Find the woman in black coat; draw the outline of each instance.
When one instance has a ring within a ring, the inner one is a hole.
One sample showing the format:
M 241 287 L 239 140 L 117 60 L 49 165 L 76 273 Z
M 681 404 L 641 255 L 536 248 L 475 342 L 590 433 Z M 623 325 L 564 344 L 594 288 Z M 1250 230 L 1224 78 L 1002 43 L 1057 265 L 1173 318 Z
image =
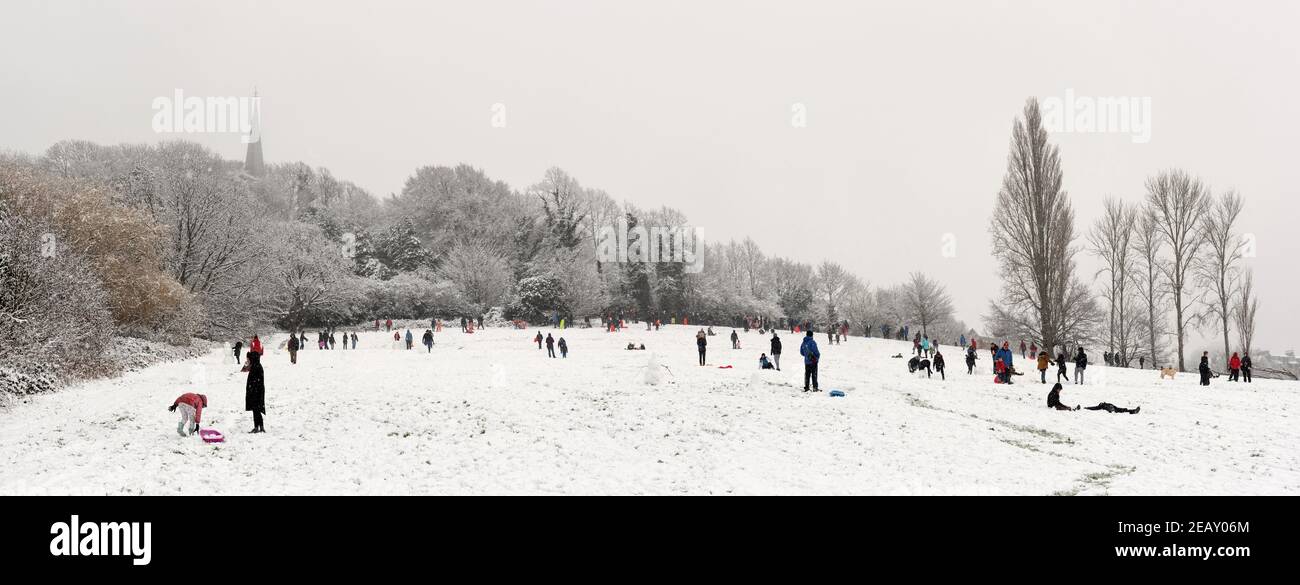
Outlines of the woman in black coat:
M 249 369 L 246 387 L 246 411 L 253 411 L 254 427 L 251 433 L 259 433 L 264 432 L 263 423 L 263 415 L 265 411 L 265 395 L 264 374 L 260 359 L 261 355 L 256 352 L 248 352 Z

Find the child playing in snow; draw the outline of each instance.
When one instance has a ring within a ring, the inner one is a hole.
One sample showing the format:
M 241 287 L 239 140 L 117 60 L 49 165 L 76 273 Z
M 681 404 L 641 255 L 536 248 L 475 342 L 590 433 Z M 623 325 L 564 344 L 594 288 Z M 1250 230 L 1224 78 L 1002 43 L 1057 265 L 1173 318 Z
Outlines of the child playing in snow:
M 176 430 L 180 436 L 188 436 L 198 431 L 201 420 L 202 409 L 207 406 L 207 398 L 204 394 L 186 393 L 178 397 L 168 409 L 171 413 L 180 410 L 180 419 Z

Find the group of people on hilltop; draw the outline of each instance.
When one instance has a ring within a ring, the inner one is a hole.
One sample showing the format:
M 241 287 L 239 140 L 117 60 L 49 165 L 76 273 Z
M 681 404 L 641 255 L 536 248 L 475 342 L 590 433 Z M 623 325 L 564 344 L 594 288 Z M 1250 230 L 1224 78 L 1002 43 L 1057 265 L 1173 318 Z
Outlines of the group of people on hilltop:
M 1233 352 L 1227 362 L 1229 376 L 1227 380 L 1232 382 L 1243 381 L 1247 383 L 1252 382 L 1252 370 L 1253 364 L 1248 352 L 1244 353 Z M 1209 361 L 1209 352 L 1204 350 L 1198 365 L 1198 371 L 1200 376 L 1199 385 L 1204 386 L 1210 386 L 1210 379 L 1220 376 L 1212 370 Z
M 804 392 L 819 392 L 818 367 L 822 356 L 813 335 L 813 330 L 807 330 L 804 334 L 799 350 L 804 362 Z M 778 333 L 773 329 L 769 344 L 769 354 L 761 354 L 759 358 L 759 369 L 767 369 L 780 370 L 780 358 L 783 352 L 783 343 Z M 701 329 L 696 335 L 696 339 L 699 356 L 699 365 L 704 366 L 706 362 L 707 334 Z

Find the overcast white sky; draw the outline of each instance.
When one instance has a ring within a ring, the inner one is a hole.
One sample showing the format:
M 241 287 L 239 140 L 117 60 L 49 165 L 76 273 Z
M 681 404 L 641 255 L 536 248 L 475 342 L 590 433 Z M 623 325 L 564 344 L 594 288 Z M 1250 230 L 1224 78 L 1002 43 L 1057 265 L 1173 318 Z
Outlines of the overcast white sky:
M 1252 259 L 1261 298 L 1259 345 L 1276 350 L 1292 347 L 1300 316 L 1293 306 L 1297 250 L 1296 155 L 1300 4 L 1295 2 L 823 2 L 195 2 L 181 1 L 91 2 L 5 0 L 1 5 L 0 148 L 37 153 L 65 137 L 108 143 L 153 141 L 151 101 L 180 88 L 194 96 L 248 95 L 255 84 L 263 94 L 264 148 L 268 161 L 302 161 L 327 168 L 381 195 L 397 191 L 416 166 L 467 162 L 520 189 L 538 180 L 548 166 L 559 165 L 585 183 L 646 208 L 662 204 L 679 208 L 713 240 L 752 235 L 767 252 L 810 262 L 828 258 L 843 263 L 875 285 L 898 282 L 915 269 L 930 273 L 950 286 L 960 317 L 975 325 L 999 285 L 988 249 L 987 222 L 1005 165 L 1011 126 L 1029 96 L 1130 96 L 1151 98 L 1151 141 L 1135 145 L 1126 134 L 1056 134 L 1082 233 L 1098 215 L 1103 196 L 1140 199 L 1147 175 L 1174 166 L 1186 168 L 1220 191 L 1236 188 L 1247 201 L 1241 229 L 1257 236 L 1259 257 Z M 244 148 L 235 135 L 185 135 L 236 159 Z M 944 233 L 957 236 L 957 258 L 940 256 Z M 807 108 L 807 128 L 791 127 L 791 105 Z M 506 128 L 490 125 L 494 103 L 506 105 Z

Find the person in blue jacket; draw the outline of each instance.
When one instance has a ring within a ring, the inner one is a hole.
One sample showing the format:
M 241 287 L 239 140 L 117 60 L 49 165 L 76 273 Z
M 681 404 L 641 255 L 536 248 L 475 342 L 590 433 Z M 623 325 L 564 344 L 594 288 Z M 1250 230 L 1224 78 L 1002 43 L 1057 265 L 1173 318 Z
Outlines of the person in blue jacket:
M 1009 372 L 1013 370 L 1013 353 L 1010 348 L 1009 343 L 1010 342 L 1004 341 L 1001 349 L 999 350 L 998 355 L 1003 361 Z
M 817 371 L 820 354 L 816 343 L 813 337 L 813 332 L 808 330 L 800 348 L 800 352 L 804 359 L 805 365 L 804 388 L 803 392 L 808 392 L 810 381 L 812 391 L 820 391 L 818 384 L 818 375 Z

